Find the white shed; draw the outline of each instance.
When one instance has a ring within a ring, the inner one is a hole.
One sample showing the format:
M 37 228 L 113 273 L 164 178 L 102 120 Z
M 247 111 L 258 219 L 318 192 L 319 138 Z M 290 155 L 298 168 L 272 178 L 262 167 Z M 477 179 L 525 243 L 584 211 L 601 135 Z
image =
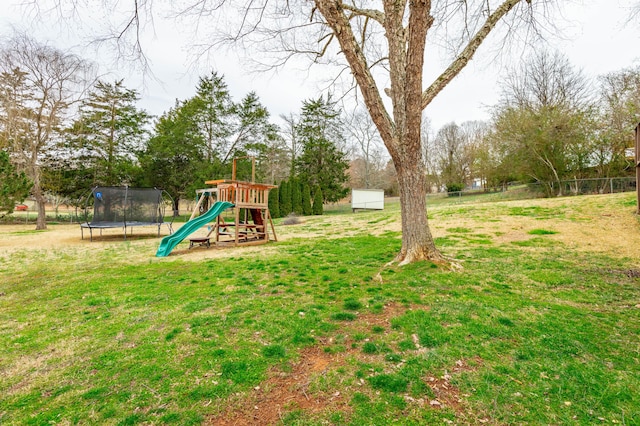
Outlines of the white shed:
M 351 197 L 352 209 L 354 211 L 361 209 L 384 210 L 384 190 L 380 189 L 352 189 Z

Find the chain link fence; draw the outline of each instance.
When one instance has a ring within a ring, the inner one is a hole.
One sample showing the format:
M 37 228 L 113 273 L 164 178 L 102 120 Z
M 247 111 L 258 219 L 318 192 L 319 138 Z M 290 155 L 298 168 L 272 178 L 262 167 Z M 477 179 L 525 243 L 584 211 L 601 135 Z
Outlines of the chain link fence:
M 549 187 L 545 187 L 539 183 L 527 183 L 513 182 L 502 188 L 492 191 L 486 191 L 482 189 L 478 189 L 439 193 L 432 193 L 427 195 L 427 200 L 434 201 L 455 198 L 472 200 L 479 196 L 488 201 L 493 200 L 525 199 L 542 197 L 549 192 Z M 560 196 L 566 196 L 596 194 L 605 194 L 636 191 L 636 177 L 616 177 L 614 178 L 602 178 L 580 179 L 565 180 L 551 187 L 552 192 Z
M 596 178 L 590 179 L 578 179 L 562 181 L 560 187 L 560 194 L 565 195 L 603 194 L 635 191 L 637 183 L 635 177 L 608 178 L 600 179 Z

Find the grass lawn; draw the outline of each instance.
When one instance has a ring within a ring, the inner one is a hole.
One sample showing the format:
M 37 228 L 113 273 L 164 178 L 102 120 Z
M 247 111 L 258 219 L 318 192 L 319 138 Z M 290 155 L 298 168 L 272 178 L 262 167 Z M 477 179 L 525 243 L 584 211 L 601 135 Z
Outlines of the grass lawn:
M 439 248 L 464 266 L 461 272 L 446 271 L 424 262 L 401 267 L 386 265 L 400 249 L 399 208 L 395 203 L 378 212 L 336 212 L 290 227 L 276 226 L 282 241 L 257 248 L 184 250 L 163 260 L 154 257 L 158 239 L 99 242 L 49 248 L 0 246 L 0 425 L 99 424 L 284 424 L 288 425 L 483 424 L 605 424 L 640 425 L 640 244 L 640 222 L 635 216 L 635 193 L 560 199 L 456 204 L 439 203 L 428 211 Z M 0 240 L 19 241 L 33 234 L 0 226 Z M 54 236 L 65 228 L 61 225 L 44 232 Z

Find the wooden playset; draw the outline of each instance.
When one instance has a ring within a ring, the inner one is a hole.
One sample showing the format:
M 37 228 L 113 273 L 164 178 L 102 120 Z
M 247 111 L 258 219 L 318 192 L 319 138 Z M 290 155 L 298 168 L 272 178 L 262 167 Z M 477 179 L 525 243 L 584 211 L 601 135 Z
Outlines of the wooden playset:
M 204 237 L 194 237 L 190 239 L 190 247 L 196 244 L 204 245 L 208 247 L 212 244 L 221 245 L 250 245 L 265 244 L 271 240 L 277 241 L 275 229 L 268 207 L 269 191 L 277 186 L 267 184 L 255 183 L 255 160 L 252 158 L 252 182 L 236 180 L 236 162 L 239 158 L 233 159 L 232 179 L 209 180 L 205 182 L 210 188 L 197 190 L 197 202 L 191 216 L 190 220 L 205 212 L 217 202 L 227 202 L 232 203 L 234 207 L 216 217 L 214 222 L 209 228 L 208 234 Z

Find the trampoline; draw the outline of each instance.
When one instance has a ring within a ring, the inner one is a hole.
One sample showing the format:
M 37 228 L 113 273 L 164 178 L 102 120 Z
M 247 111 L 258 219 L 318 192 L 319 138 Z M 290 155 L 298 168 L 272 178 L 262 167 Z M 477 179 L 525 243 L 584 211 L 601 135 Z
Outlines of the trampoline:
M 172 227 L 173 215 L 170 222 L 165 222 L 164 218 L 167 207 L 171 208 L 173 201 L 170 195 L 165 191 L 154 188 L 133 188 L 126 187 L 94 187 L 88 197 L 85 208 L 85 222 L 81 224 L 81 238 L 84 239 L 84 229 L 89 229 L 90 235 L 90 241 L 92 241 L 94 229 L 99 229 L 102 236 L 102 229 L 123 228 L 124 232 L 124 239 L 126 240 L 128 227 L 132 232 L 134 227 L 145 226 L 156 226 L 159 238 L 161 226 L 165 223 L 170 234 L 174 232 Z

